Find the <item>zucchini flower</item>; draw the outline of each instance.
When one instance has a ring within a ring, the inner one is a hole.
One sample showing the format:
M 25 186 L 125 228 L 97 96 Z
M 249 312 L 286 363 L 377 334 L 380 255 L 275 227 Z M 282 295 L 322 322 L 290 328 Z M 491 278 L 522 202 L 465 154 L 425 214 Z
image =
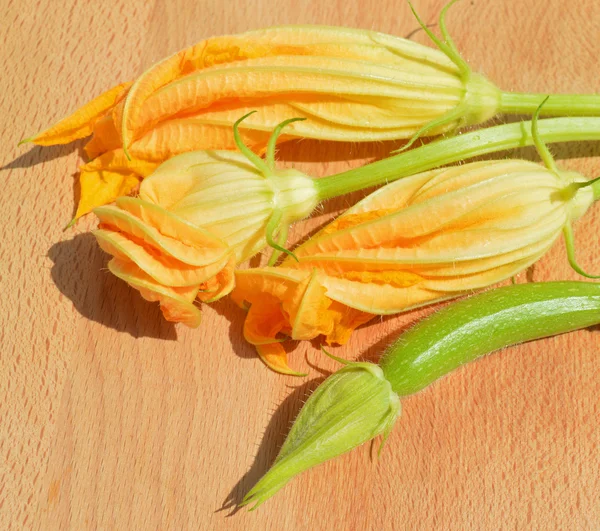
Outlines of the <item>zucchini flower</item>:
M 247 494 L 240 505 L 254 504 L 251 511 L 271 497 L 295 476 L 308 469 L 340 455 L 381 434 L 384 443 L 401 412 L 400 398 L 420 391 L 441 377 L 471 361 L 505 347 L 596 325 L 600 322 L 600 283 L 572 282 L 534 283 L 508 286 L 488 291 L 449 305 L 421 321 L 393 342 L 382 355 L 379 364 L 347 361 L 328 354 L 332 358 L 346 365 L 324 381 L 308 399 L 298 415 L 273 465 Z
M 175 155 L 194 150 L 236 150 L 231 127 L 240 115 L 257 110 L 243 125 L 241 132 L 244 142 L 257 154 L 265 151 L 270 131 L 279 123 L 298 116 L 306 119 L 292 125 L 278 141 L 302 137 L 328 140 L 357 142 L 413 138 L 417 135 L 437 135 L 461 126 L 485 122 L 499 112 L 531 112 L 539 103 L 543 96 L 503 93 L 483 76 L 472 73 L 453 45 L 444 25 L 445 8 L 440 17 L 443 42 L 424 27 L 438 46 L 437 50 L 403 39 L 368 30 L 318 26 L 284 26 L 207 39 L 179 52 L 151 67 L 132 83 L 124 83 L 106 92 L 55 125 L 27 140 L 40 145 L 61 144 L 92 135 L 84 150 L 92 161 L 81 167 L 81 198 L 76 217 L 129 193 L 162 162 Z M 548 114 L 589 115 L 600 113 L 600 98 L 596 96 L 554 96 L 545 107 Z
M 94 211 L 100 223 L 94 234 L 101 248 L 113 256 L 108 265 L 110 271 L 138 290 L 145 299 L 159 302 L 166 319 L 195 327 L 200 323 L 200 311 L 193 301 L 211 302 L 229 293 L 233 287 L 235 265 L 255 254 L 270 242 L 273 247 L 283 250 L 274 240 L 275 235 L 285 238 L 289 224 L 310 214 L 317 204 L 316 190 L 312 179 L 293 169 L 276 170 L 252 153 L 198 151 L 176 156 L 164 163 L 141 184 L 138 198 L 120 197 L 114 206 L 97 207 Z
M 535 136 L 524 133 L 525 124 L 508 124 L 432 143 L 349 172 L 313 180 L 294 170 L 275 170 L 274 153 L 278 135 L 289 122 L 282 123 L 273 131 L 264 160 L 242 143 L 237 126 L 244 116 L 234 126 L 234 135 L 241 153 L 223 152 L 193 152 L 180 155 L 164 163 L 142 183 L 138 198 L 122 197 L 112 206 L 96 208 L 101 224 L 96 234 L 102 248 L 113 256 L 108 269 L 137 289 L 147 300 L 159 302 L 167 319 L 193 326 L 199 325 L 200 313 L 195 301 L 213 301 L 231 292 L 234 281 L 234 266 L 269 245 L 274 249 L 269 265 L 275 264 L 281 251 L 290 254 L 284 247 L 289 224 L 310 214 L 319 201 L 389 180 L 405 178 L 372 195 L 320 233 L 317 241 L 331 233 L 363 229 L 362 223 L 401 209 L 402 203 L 394 202 L 392 197 L 403 198 L 401 191 L 438 174 L 446 175 L 440 170 L 406 178 L 416 168 L 428 169 L 440 164 L 440 152 L 449 161 L 505 148 L 511 145 L 528 145 L 536 142 Z M 289 260 L 280 267 L 249 271 L 240 275 L 239 304 L 245 298 L 253 304 L 246 325 L 246 337 L 259 347 L 263 359 L 276 370 L 290 373 L 276 335 L 281 332 L 299 339 L 309 339 L 322 332 L 333 342 L 343 343 L 354 328 L 367 321 L 376 313 L 394 313 L 398 305 L 383 310 L 367 301 L 357 306 L 361 293 L 355 292 L 353 302 L 329 297 L 334 276 L 329 269 L 311 261 L 309 250 L 313 242 L 307 242 L 300 250 L 301 262 L 296 266 Z M 391 295 L 420 293 L 417 287 L 421 278 L 406 267 L 401 273 L 387 271 L 385 266 L 382 271 L 346 272 L 344 289 L 362 290 L 372 301 L 384 294 Z M 556 141 L 599 136 L 597 118 L 569 119 L 558 118 L 538 124 L 543 133 Z M 421 284 L 423 293 L 414 304 L 444 297 L 428 288 L 429 282 Z M 534 172 L 548 172 L 531 163 L 523 163 Z M 589 190 L 573 190 L 568 192 L 584 198 Z M 264 319 L 259 309 L 264 306 L 273 319 Z M 364 243 L 356 239 L 356 254 Z M 414 285 L 410 290 L 388 290 Z M 436 263 L 434 252 L 430 249 L 430 260 Z M 474 142 L 481 142 L 481 148 L 474 147 Z
M 323 334 L 329 343 L 344 343 L 355 328 L 377 315 L 393 314 L 478 290 L 512 277 L 539 259 L 564 231 L 568 247 L 569 259 L 576 270 L 581 272 L 574 260 L 571 222 L 581 216 L 600 195 L 600 181 L 587 181 L 577 173 L 548 168 L 525 160 L 479 161 L 478 162 L 420 173 L 382 187 L 357 204 L 293 251 L 296 261 L 287 257 L 280 266 L 236 271 L 236 290 L 231 294 L 238 304 L 249 309 L 244 328 L 245 338 L 255 346 L 266 365 L 280 372 L 293 373 L 287 364 L 282 338 L 311 339 Z

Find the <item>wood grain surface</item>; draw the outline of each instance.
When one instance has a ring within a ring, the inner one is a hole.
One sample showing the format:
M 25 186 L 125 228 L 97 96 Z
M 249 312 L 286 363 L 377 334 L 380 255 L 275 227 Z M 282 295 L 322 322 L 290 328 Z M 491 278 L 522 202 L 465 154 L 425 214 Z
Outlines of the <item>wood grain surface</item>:
M 308 379 L 285 377 L 269 372 L 242 338 L 243 313 L 227 299 L 204 309 L 203 325 L 195 331 L 164 322 L 158 309 L 105 270 L 107 259 L 88 232 L 95 224 L 91 216 L 64 233 L 79 191 L 74 176 L 82 160 L 80 143 L 54 148 L 15 146 L 20 139 L 42 129 L 117 82 L 131 79 L 160 58 L 206 37 L 282 23 L 316 23 L 371 28 L 427 42 L 403 0 L 245 0 L 104 1 L 0 0 L 1 209 L 0 274 L 0 529 L 26 529 L 377 530 L 600 529 L 600 333 L 597 328 L 507 349 L 463 368 L 403 403 L 403 413 L 380 460 L 368 445 L 299 477 L 253 514 L 234 506 L 268 467 L 307 394 L 336 364 L 320 355 L 317 342 L 299 344 L 289 359 L 294 368 L 311 367 Z M 505 90 L 549 92 L 599 92 L 600 21 L 596 0 L 463 0 L 452 9 L 447 23 L 461 51 L 475 71 L 482 72 Z M 280 151 L 281 163 L 324 176 L 386 155 L 393 144 L 357 145 L 307 141 L 287 144 Z M 332 350 L 342 357 L 375 359 L 399 330 L 430 309 L 384 319 L 357 331 L 348 345 Z M 580 262 L 586 269 L 599 269 L 600 210 L 597 205 L 575 228 Z M 559 164 L 595 177 L 600 174 L 600 143 L 553 146 Z M 561 241 L 518 281 L 577 278 L 568 266 Z M 329 203 L 316 217 L 294 227 L 293 239 L 315 229 L 361 196 L 357 194 Z M 425 20 L 433 23 L 445 0 L 413 0 Z M 515 155 L 536 159 L 535 151 L 525 150 Z

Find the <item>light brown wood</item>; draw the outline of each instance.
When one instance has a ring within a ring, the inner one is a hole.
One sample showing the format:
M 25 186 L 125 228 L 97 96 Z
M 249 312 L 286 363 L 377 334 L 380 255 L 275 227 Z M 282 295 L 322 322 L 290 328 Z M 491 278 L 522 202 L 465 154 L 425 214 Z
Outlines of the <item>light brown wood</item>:
M 0 285 L 0 529 L 423 529 L 600 529 L 600 365 L 598 329 L 578 332 L 506 350 L 465 367 L 402 404 L 404 411 L 380 460 L 371 459 L 368 445 L 299 477 L 257 512 L 235 511 L 235 504 L 269 466 L 306 394 L 323 376 L 314 368 L 306 380 L 278 376 L 265 368 L 242 338 L 243 313 L 227 299 L 204 309 L 204 324 L 194 331 L 163 322 L 158 309 L 103 269 L 107 260 L 87 231 L 95 224 L 90 216 L 70 231 L 61 231 L 73 212 L 81 143 L 58 148 L 16 147 L 18 140 L 48 125 L 118 82 L 130 79 L 157 60 L 204 37 L 282 23 L 318 23 L 372 28 L 426 42 L 404 2 L 385 0 L 224 2 L 220 0 L 155 2 L 115 0 L 92 1 L 1 0 L 2 30 L 0 113 L 2 117 Z M 454 5 L 447 24 L 470 65 L 507 90 L 548 92 L 597 92 L 600 24 L 596 1 L 530 0 L 482 0 Z M 304 142 L 283 147 L 279 157 L 300 168 L 323 176 L 386 154 L 389 145 L 356 145 Z M 375 358 L 401 328 L 429 310 L 392 317 L 357 331 L 348 345 L 333 350 L 338 356 Z M 560 165 L 594 176 L 600 174 L 599 143 L 554 146 Z M 600 217 L 597 206 L 575 228 L 581 265 L 598 270 Z M 573 279 L 561 241 L 528 275 L 534 280 Z M 294 367 L 334 368 L 313 343 L 299 344 L 290 361 Z M 328 205 L 323 213 L 293 229 L 295 239 L 318 226 L 360 196 L 356 194 Z M 444 0 L 414 0 L 425 21 L 434 22 Z M 531 149 L 519 156 L 536 157 Z

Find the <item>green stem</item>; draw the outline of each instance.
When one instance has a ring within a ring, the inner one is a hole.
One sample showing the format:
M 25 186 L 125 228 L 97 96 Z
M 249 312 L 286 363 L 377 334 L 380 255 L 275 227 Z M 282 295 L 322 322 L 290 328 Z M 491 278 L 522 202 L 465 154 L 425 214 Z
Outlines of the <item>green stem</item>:
M 541 115 L 564 116 L 600 116 L 600 94 L 578 95 L 569 94 L 563 95 L 554 95 L 534 94 L 503 92 L 501 95 L 499 112 L 506 114 L 532 114 L 545 98 L 549 99 L 544 104 Z
M 436 141 L 367 165 L 338 174 L 315 180 L 320 201 L 379 185 L 458 161 L 491 153 L 533 145 L 532 126 L 530 121 L 492 127 Z M 573 117 L 546 119 L 538 122 L 539 135 L 548 143 L 559 142 L 600 140 L 600 118 L 589 117 Z M 600 193 L 595 186 L 594 194 Z M 543 112 L 549 111 L 544 105 Z M 536 103 L 541 103 L 543 98 Z
M 595 181 L 591 186 L 591 187 L 593 191 L 593 196 L 595 201 L 600 200 L 600 180 L 595 180 Z

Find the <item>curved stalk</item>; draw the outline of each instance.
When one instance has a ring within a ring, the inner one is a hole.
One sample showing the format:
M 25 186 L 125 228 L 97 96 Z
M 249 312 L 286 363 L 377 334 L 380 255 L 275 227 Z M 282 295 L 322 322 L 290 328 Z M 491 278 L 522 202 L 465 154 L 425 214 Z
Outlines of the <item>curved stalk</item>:
M 548 97 L 540 114 L 548 116 L 571 116 L 575 115 L 594 116 L 600 116 L 600 94 L 576 94 L 555 95 L 535 94 L 511 92 L 502 92 L 500 98 L 500 103 L 499 112 L 506 114 L 532 114 L 539 105 Z
M 501 151 L 534 145 L 531 120 L 492 127 L 436 141 L 367 165 L 327 177 L 316 180 L 317 187 L 320 201 L 390 182 L 400 178 L 466 159 Z M 600 118 L 592 117 L 571 117 L 540 120 L 537 125 L 540 135 L 546 143 L 580 141 L 600 140 Z M 552 101 L 551 97 L 541 110 L 547 113 Z M 533 113 L 545 97 L 541 97 L 532 111 Z

